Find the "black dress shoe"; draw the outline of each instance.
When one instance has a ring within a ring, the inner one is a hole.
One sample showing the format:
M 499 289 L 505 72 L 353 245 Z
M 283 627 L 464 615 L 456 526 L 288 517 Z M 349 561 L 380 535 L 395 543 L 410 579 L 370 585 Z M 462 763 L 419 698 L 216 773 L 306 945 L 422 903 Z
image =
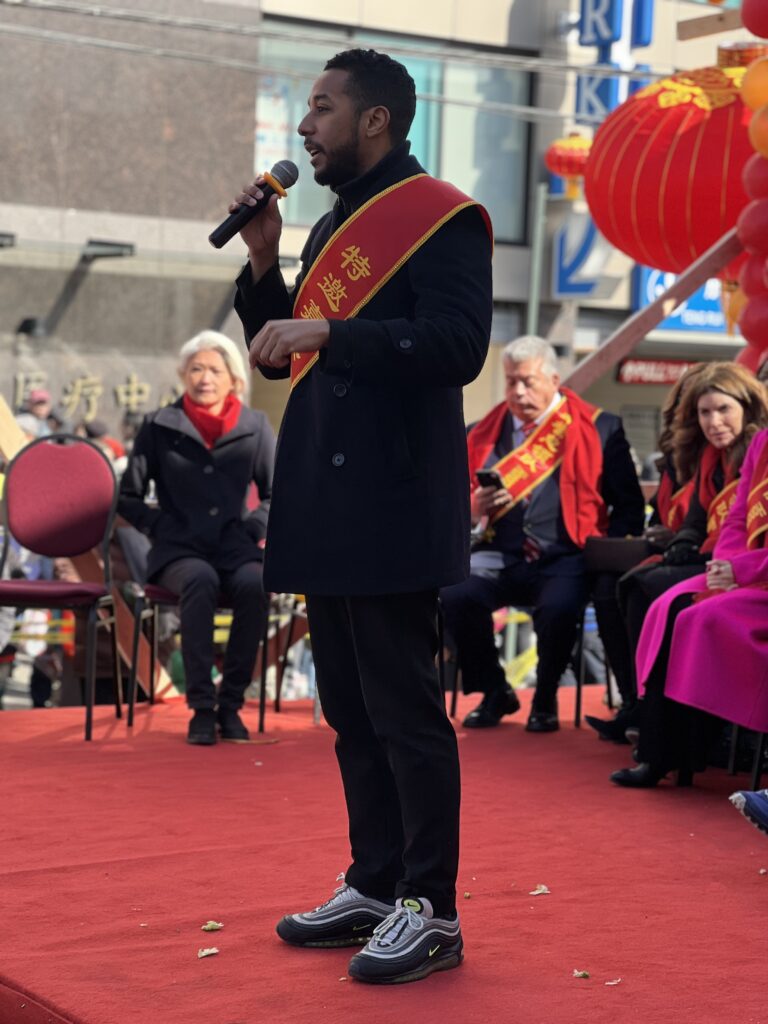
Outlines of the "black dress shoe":
M 612 773 L 610 777 L 611 781 L 620 786 L 627 788 L 653 788 L 668 772 L 646 763 L 641 763 L 635 768 L 625 768 Z
M 533 710 L 530 714 L 528 721 L 525 727 L 525 731 L 536 733 L 543 733 L 559 731 L 559 722 L 557 713 L 542 712 Z
M 216 731 L 216 714 L 214 709 L 197 709 L 189 723 L 187 741 L 188 743 L 198 745 L 213 745 L 217 742 Z
M 617 719 L 607 720 L 603 720 L 591 715 L 585 715 L 584 718 L 587 724 L 598 733 L 599 739 L 624 745 L 628 744 L 625 734 L 625 726 Z
M 249 740 L 249 733 L 236 709 L 218 708 L 217 717 L 221 738 L 224 740 L 238 742 L 245 742 Z
M 496 726 L 504 715 L 513 714 L 519 710 L 520 703 L 512 687 L 508 683 L 506 686 L 492 691 L 484 697 L 478 706 L 466 716 L 462 724 L 466 728 L 486 728 Z

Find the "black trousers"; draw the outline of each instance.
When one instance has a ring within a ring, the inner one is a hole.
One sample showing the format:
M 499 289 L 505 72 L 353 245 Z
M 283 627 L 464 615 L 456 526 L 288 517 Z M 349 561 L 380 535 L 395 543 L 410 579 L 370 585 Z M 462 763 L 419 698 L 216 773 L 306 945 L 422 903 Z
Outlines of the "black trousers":
M 557 690 L 560 679 L 568 663 L 577 638 L 578 624 L 589 596 L 589 588 L 581 554 L 560 558 L 546 566 L 521 559 L 498 571 L 482 575 L 473 574 L 464 582 L 443 589 L 440 594 L 446 626 L 456 647 L 457 661 L 462 674 L 464 692 L 488 693 L 505 685 L 506 680 L 495 645 L 492 612 L 507 605 L 531 608 L 538 649 L 537 683 L 532 707 L 539 712 L 557 711 Z
M 427 897 L 440 917 L 455 910 L 455 885 L 458 865 L 460 786 L 458 752 L 454 730 L 447 716 L 435 665 L 437 649 L 437 594 L 432 591 L 397 595 L 337 597 L 307 595 L 307 610 L 319 693 L 325 718 L 337 734 L 336 749 L 348 811 L 352 862 L 345 874 L 347 884 L 374 898 Z
M 244 702 L 244 693 L 251 681 L 259 643 L 264 631 L 269 601 L 262 585 L 262 563 L 255 561 L 245 563 L 232 572 L 217 571 L 207 560 L 196 558 L 182 558 L 170 563 L 159 576 L 158 584 L 180 595 L 182 657 L 185 671 L 187 705 L 193 709 L 212 709 L 216 707 L 238 710 Z M 215 612 L 218 607 L 232 608 L 233 618 L 224 660 L 222 681 L 217 695 L 211 676 L 214 663 L 213 629 Z
M 692 604 L 693 594 L 680 594 L 670 606 L 663 640 L 652 669 L 645 683 L 645 692 L 640 704 L 638 759 L 662 770 L 703 770 L 706 764 L 706 753 L 718 726 L 718 720 L 710 715 L 667 698 L 665 694 L 665 683 L 675 621 L 680 612 Z

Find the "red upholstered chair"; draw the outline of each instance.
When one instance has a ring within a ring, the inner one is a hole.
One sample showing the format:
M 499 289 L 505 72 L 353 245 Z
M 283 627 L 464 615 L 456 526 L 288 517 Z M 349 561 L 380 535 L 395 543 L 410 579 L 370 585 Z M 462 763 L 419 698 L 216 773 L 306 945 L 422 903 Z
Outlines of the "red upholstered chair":
M 97 629 L 102 626 L 110 630 L 114 663 L 116 716 L 120 718 L 122 697 L 114 602 L 111 591 L 109 541 L 117 503 L 117 490 L 115 476 L 108 458 L 90 441 L 71 435 L 57 435 L 33 441 L 18 452 L 8 465 L 5 478 L 3 509 L 3 547 L 0 562 L 0 575 L 5 568 L 11 537 L 35 554 L 51 558 L 62 557 L 72 558 L 98 547 L 103 563 L 103 578 L 98 582 L 75 582 L 14 579 L 0 579 L 0 605 L 21 608 L 63 608 L 87 610 L 85 703 L 86 707 L 85 740 L 91 740 L 95 689 Z

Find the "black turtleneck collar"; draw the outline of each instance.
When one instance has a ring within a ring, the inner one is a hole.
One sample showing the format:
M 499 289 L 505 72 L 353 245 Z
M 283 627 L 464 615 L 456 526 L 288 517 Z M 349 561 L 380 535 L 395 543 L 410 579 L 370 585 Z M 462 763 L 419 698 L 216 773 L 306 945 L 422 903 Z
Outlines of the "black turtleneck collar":
M 362 175 L 332 189 L 337 194 L 337 202 L 346 217 L 386 186 L 383 182 L 408 158 L 408 163 L 414 165 L 413 169 L 408 168 L 406 175 L 419 173 L 421 169 L 414 157 L 409 158 L 410 142 L 406 140 L 392 148 L 380 161 Z M 398 180 L 405 175 L 395 174 L 393 180 Z

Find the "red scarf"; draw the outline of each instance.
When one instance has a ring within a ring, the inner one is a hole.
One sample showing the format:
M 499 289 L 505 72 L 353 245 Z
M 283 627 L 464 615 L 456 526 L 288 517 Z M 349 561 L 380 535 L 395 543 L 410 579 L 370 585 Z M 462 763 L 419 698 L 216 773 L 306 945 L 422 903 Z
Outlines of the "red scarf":
M 739 477 L 739 471 L 734 469 L 726 459 L 725 451 L 707 444 L 702 453 L 699 465 L 698 478 L 698 501 L 709 519 L 709 511 L 713 501 L 721 491 Z M 706 553 L 713 550 L 718 539 L 720 528 L 710 531 L 700 547 L 700 551 Z M 718 487 L 715 481 L 715 474 L 718 468 L 722 468 L 723 476 L 722 486 Z
M 241 402 L 233 393 L 229 394 L 224 401 L 221 413 L 216 415 L 207 411 L 206 407 L 195 402 L 185 393 L 182 399 L 182 406 L 184 412 L 200 434 L 207 448 L 211 449 L 218 438 L 234 429 L 239 419 L 241 408 Z
M 665 526 L 676 531 L 680 528 L 687 514 L 694 488 L 694 481 L 692 480 L 682 487 L 675 490 L 675 484 L 669 472 L 666 468 L 662 470 L 661 477 L 656 497 L 656 505 L 661 523 Z
M 577 546 L 583 547 L 588 537 L 605 535 L 607 525 L 607 512 L 599 488 L 602 475 L 603 457 L 601 440 L 594 421 L 600 411 L 567 388 L 561 386 L 560 391 L 566 398 L 573 422 L 565 436 L 559 480 L 560 499 L 565 527 L 569 536 Z M 470 431 L 467 439 L 470 472 L 474 474 L 477 469 L 484 467 L 500 436 L 504 419 L 510 407 L 503 401 Z

